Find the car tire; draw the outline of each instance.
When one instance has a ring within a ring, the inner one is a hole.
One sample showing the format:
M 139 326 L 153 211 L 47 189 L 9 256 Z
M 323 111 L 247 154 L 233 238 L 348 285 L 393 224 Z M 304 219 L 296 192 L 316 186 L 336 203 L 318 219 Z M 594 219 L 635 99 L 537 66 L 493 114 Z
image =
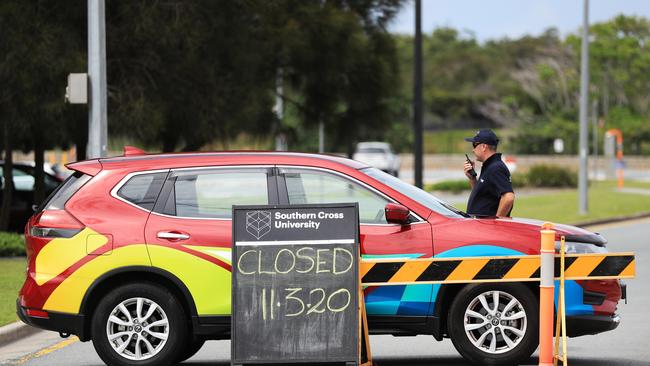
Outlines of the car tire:
M 203 346 L 205 342 L 205 339 L 197 338 L 193 338 L 191 342 L 190 342 L 185 345 L 185 349 L 181 352 L 180 356 L 177 360 L 178 364 L 190 358 L 196 354 Z
M 527 286 L 518 283 L 482 284 L 469 285 L 463 288 L 454 299 L 448 313 L 448 333 L 455 347 L 463 357 L 474 364 L 489 365 L 517 365 L 528 360 L 538 345 L 539 333 L 538 309 L 537 298 Z
M 91 333 L 94 347 L 101 359 L 108 365 L 130 366 L 171 365 L 177 361 L 184 350 L 188 334 L 188 322 L 181 303 L 168 289 L 153 283 L 144 283 L 140 282 L 120 286 L 111 291 L 102 298 L 93 315 Z

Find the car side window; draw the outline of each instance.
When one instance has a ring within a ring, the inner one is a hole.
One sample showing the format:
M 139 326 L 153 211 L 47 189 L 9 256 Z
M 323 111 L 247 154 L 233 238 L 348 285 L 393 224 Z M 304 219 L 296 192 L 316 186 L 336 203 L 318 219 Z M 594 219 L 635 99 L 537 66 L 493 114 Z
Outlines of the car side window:
M 283 170 L 287 189 L 289 204 L 296 204 L 342 203 L 353 202 L 359 202 L 359 217 L 361 223 L 382 224 L 387 224 L 385 216 L 385 206 L 389 201 L 357 183 L 353 181 L 340 176 L 325 172 L 293 169 Z
M 232 215 L 232 205 L 260 205 L 269 204 L 267 176 L 266 170 L 260 169 L 258 170 L 221 170 L 176 172 L 172 178 L 174 180 L 172 191 L 169 196 L 169 200 L 165 206 L 165 213 L 181 217 L 210 218 L 230 219 Z
M 158 173 L 149 173 L 133 175 L 117 192 L 118 196 L 130 202 L 147 210 L 152 210 L 168 172 L 160 172 Z

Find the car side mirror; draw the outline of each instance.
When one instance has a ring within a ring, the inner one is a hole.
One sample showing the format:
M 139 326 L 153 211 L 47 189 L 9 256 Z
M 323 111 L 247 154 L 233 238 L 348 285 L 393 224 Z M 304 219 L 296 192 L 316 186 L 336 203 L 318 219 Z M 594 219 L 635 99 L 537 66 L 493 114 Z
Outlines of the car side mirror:
M 406 207 L 402 205 L 393 203 L 387 203 L 385 207 L 385 213 L 386 219 L 388 223 L 393 223 L 403 225 L 409 223 L 409 218 L 410 210 Z

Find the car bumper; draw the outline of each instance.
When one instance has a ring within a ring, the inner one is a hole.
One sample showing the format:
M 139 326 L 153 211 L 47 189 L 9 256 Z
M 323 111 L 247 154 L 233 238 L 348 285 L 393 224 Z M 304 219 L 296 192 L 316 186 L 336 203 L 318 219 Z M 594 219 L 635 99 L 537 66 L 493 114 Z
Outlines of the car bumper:
M 71 314 L 52 312 L 47 312 L 47 317 L 33 316 L 29 316 L 27 313 L 27 308 L 21 306 L 19 300 L 16 301 L 17 314 L 21 321 L 31 326 L 47 330 L 68 334 L 73 334 L 78 336 L 80 340 L 85 341 L 89 340 L 89 336 L 84 328 L 84 315 L 80 314 Z
M 610 316 L 604 315 L 567 316 L 566 321 L 567 336 L 572 337 L 576 337 L 586 335 L 592 335 L 616 329 L 620 323 L 620 316 L 616 314 Z

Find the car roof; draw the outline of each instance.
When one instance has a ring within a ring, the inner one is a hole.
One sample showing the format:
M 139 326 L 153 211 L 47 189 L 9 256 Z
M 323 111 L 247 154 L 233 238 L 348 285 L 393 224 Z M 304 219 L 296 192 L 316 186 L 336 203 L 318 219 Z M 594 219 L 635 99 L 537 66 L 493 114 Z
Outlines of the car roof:
M 21 170 L 29 170 L 28 173 L 33 175 L 33 172 L 35 168 L 35 163 L 27 161 L 14 161 L 12 163 L 12 167 Z M 49 176 L 54 177 L 56 176 L 55 172 L 53 171 L 51 167 L 48 163 L 44 163 L 44 167 L 43 172 Z M 0 160 L 0 166 L 4 168 L 5 160 Z
M 35 168 L 35 162 L 31 161 L 13 161 L 12 164 L 13 167 L 18 167 Z M 44 170 L 47 174 L 47 169 L 52 169 L 50 164 L 46 162 L 43 163 Z M 0 165 L 4 166 L 5 165 L 5 161 L 4 160 L 0 160 Z
M 129 168 L 135 170 L 145 170 L 184 167 L 195 167 L 215 165 L 280 165 L 284 164 L 291 165 L 300 165 L 320 167 L 345 167 L 357 170 L 368 167 L 366 164 L 339 156 L 333 155 L 293 152 L 255 151 L 224 151 L 222 152 L 203 152 L 148 154 L 142 154 L 104 158 L 98 160 L 103 169 L 112 169 Z M 74 169 L 76 165 L 83 162 L 69 164 L 69 168 Z
M 390 145 L 389 143 L 385 142 L 380 142 L 376 141 L 378 142 L 361 142 L 357 144 L 357 147 L 389 147 Z

